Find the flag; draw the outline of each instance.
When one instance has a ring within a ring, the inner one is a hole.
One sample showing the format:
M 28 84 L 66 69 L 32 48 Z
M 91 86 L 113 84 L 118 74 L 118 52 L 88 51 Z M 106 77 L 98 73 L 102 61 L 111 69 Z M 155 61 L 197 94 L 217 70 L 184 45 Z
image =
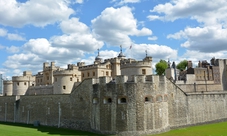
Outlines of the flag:
M 131 45 L 129 49 L 133 48 L 132 47 L 132 45 Z

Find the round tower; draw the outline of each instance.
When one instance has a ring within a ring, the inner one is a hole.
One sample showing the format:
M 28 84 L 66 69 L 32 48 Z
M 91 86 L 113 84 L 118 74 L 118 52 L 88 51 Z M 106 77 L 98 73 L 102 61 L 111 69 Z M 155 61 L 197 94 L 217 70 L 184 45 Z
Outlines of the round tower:
M 78 71 L 78 67 L 77 67 L 73 65 L 68 65 L 68 69 L 62 70 L 53 71 L 55 72 L 53 73 L 54 79 L 53 88 L 54 92 L 52 93 L 57 94 L 67 94 L 71 93 L 72 90 L 75 82 L 81 82 L 81 73 L 82 72 Z
M 35 76 L 32 76 L 32 73 L 29 71 L 25 71 L 23 74 L 23 76 L 14 76 L 12 77 L 13 87 L 13 95 L 25 95 L 26 92 L 29 86 L 34 86 L 35 80 Z
M 13 82 L 9 80 L 4 80 L 3 83 L 3 95 L 6 96 L 12 96 L 13 92 Z
M 146 57 L 146 58 L 142 60 L 144 61 L 137 61 L 133 59 L 122 60 L 121 63 L 121 75 L 125 75 L 128 76 L 128 79 L 131 80 L 133 75 L 151 75 L 153 74 L 152 69 L 152 58 L 150 57 Z

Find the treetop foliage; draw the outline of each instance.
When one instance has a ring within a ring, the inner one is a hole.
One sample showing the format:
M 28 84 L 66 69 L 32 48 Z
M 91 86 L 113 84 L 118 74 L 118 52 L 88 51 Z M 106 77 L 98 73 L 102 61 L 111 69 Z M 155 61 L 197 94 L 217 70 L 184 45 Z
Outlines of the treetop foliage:
M 155 73 L 156 71 L 157 75 L 163 75 L 165 71 L 165 69 L 169 68 L 168 67 L 168 63 L 164 60 L 160 60 L 155 66 L 156 68 Z

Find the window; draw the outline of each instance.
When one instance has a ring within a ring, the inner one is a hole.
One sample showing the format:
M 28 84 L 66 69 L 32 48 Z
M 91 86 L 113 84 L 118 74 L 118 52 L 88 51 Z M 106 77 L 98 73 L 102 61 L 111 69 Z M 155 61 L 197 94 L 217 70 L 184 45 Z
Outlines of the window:
M 27 85 L 26 81 L 25 83 L 24 81 L 24 85 Z
M 64 91 L 66 88 L 66 86 L 63 86 Z
M 119 98 L 118 101 L 119 104 L 123 104 L 127 103 L 127 102 L 126 98 Z
M 146 75 L 146 69 L 142 69 L 142 74 L 145 75 Z
M 77 82 L 79 82 L 79 79 L 77 77 Z
M 71 76 L 70 81 L 72 81 L 72 77 Z
M 106 76 L 109 76 L 109 72 L 107 70 L 106 72 Z
M 153 97 L 151 96 L 147 97 L 145 97 L 145 102 L 153 102 Z
M 112 103 L 112 99 L 110 98 L 104 98 L 103 103 L 106 104 L 111 104 Z
M 82 73 L 82 77 L 84 77 L 84 73 Z
M 47 76 L 47 80 L 49 80 L 49 76 Z
M 95 72 L 93 72 L 93 76 L 95 76 Z
M 89 78 L 90 75 L 88 71 L 87 75 Z
M 156 101 L 158 102 L 162 102 L 162 96 L 160 95 L 156 97 Z
M 19 86 L 19 82 L 17 82 L 18 87 Z
M 92 99 L 93 104 L 97 104 L 98 102 L 98 98 L 93 98 L 93 101 Z

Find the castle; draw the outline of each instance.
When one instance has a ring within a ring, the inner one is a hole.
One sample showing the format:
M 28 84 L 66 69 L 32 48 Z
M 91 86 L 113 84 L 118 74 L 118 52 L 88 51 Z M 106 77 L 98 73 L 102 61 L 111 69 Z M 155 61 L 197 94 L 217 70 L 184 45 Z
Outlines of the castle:
M 137 61 L 133 59 L 126 59 L 121 50 L 120 54 L 115 58 L 107 59 L 103 61 L 98 53 L 93 65 L 86 65 L 82 62 L 75 64 L 69 64 L 66 70 L 56 66 L 53 61 L 49 66 L 48 62 L 43 64 L 43 71 L 35 75 L 28 71 L 24 71 L 23 76 L 16 76 L 12 77 L 12 81 L 4 81 L 4 96 L 0 97 L 0 121 L 17 122 L 32 124 L 37 121 L 42 125 L 61 127 L 89 131 L 104 134 L 131 135 L 139 136 L 137 135 L 151 134 L 165 132 L 171 129 L 179 127 L 224 120 L 227 119 L 227 98 L 226 85 L 226 60 L 217 59 L 213 58 L 210 64 L 204 61 L 199 63 L 198 67 L 192 69 L 192 64 L 189 60 L 188 66 L 186 71 L 178 71 L 173 64 L 166 69 L 166 76 L 160 76 L 152 74 L 152 58 L 146 55 L 142 61 Z

